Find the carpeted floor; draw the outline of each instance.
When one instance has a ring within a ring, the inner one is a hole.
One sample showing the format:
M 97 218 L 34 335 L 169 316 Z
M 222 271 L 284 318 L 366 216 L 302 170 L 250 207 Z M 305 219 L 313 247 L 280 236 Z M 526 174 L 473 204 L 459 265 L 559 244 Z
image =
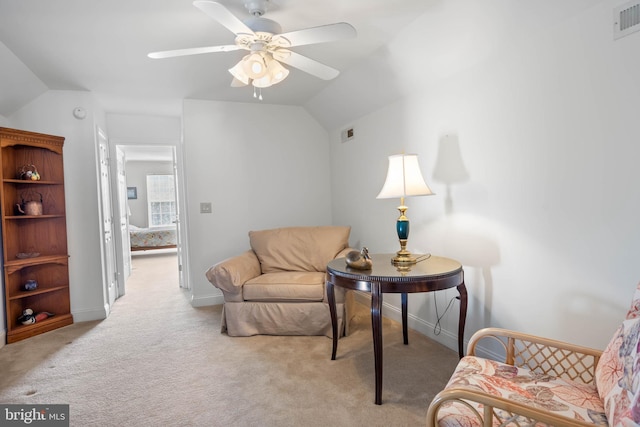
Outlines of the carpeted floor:
M 442 389 L 457 363 L 457 353 L 410 330 L 409 346 L 402 345 L 401 325 L 386 318 L 383 325 L 384 359 L 383 405 L 374 405 L 374 380 L 370 317 L 367 307 L 359 305 L 350 336 L 339 341 L 337 360 L 331 361 L 331 340 L 325 337 L 294 337 L 264 336 L 233 338 L 220 333 L 221 306 L 192 308 L 178 285 L 175 254 L 135 256 L 133 273 L 127 284 L 127 294 L 117 301 L 109 318 L 103 321 L 79 323 L 3 347 L 0 351 L 0 403 L 70 404 L 71 426 L 424 426 L 427 407 L 433 396 Z

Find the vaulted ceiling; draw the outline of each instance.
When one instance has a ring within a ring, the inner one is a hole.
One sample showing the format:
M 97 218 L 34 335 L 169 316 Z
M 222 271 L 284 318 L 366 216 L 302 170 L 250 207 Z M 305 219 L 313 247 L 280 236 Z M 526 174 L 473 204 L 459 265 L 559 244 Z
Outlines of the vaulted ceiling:
M 152 101 L 159 105 L 164 101 L 188 98 L 225 101 L 254 102 L 252 87 L 230 88 L 231 76 L 228 71 L 246 52 L 238 51 L 163 59 L 149 59 L 147 53 L 154 51 L 217 45 L 233 44 L 235 34 L 192 5 L 192 0 L 0 0 L 0 100 L 0 114 L 8 116 L 47 89 L 89 91 L 100 94 L 117 105 L 119 99 Z M 385 44 L 407 25 L 430 8 L 438 7 L 440 0 L 271 0 L 265 17 L 279 22 L 285 32 L 339 22 L 348 22 L 356 28 L 358 35 L 356 39 L 297 47 L 295 51 L 341 71 L 351 68 Z M 302 105 L 331 83 L 292 68 L 289 77 L 281 83 L 263 91 L 264 102 L 281 104 Z M 218 0 L 234 14 L 242 19 L 250 17 L 241 0 Z

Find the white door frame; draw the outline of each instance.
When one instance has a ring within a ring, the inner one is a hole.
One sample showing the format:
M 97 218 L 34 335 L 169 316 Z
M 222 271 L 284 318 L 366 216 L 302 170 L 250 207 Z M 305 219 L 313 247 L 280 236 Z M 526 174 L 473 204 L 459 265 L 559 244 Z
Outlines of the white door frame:
M 178 242 L 181 246 L 178 250 L 178 264 L 180 269 L 181 281 L 180 286 L 188 290 L 190 299 L 192 299 L 190 281 L 188 257 L 188 243 L 187 238 L 188 232 L 187 215 L 187 204 L 185 198 L 186 190 L 184 176 L 184 159 L 182 141 L 178 140 L 162 140 L 126 139 L 112 138 L 110 141 L 112 156 L 116 157 L 116 151 L 117 147 L 126 146 L 162 146 L 173 147 L 175 154 L 175 170 L 177 182 L 179 187 L 177 190 L 179 200 L 177 200 L 181 214 L 179 231 Z M 118 254 L 122 254 L 123 248 L 123 244 L 122 239 L 117 239 L 116 244 L 116 250 Z M 124 289 L 124 281 L 126 278 L 122 275 L 118 275 L 123 282 L 118 284 L 119 289 Z M 112 178 L 117 176 L 117 171 L 113 170 L 117 165 L 112 165 Z M 114 222 L 119 223 L 119 218 L 116 218 Z M 119 208 L 114 211 L 120 212 Z

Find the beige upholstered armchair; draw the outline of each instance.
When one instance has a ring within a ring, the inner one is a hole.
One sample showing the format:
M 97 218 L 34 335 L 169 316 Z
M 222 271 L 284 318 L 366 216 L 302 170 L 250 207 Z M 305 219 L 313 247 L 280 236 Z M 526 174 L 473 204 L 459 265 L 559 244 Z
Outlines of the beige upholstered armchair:
M 542 425 L 565 426 L 591 426 L 595 425 L 626 426 L 640 426 L 640 358 L 638 350 L 640 335 L 640 283 L 626 319 L 620 326 L 604 351 L 502 329 L 491 328 L 478 331 L 469 342 L 468 355 L 461 360 L 444 390 L 435 397 L 428 409 L 426 426 L 537 426 Z M 498 341 L 504 352 L 504 358 L 500 362 L 476 356 L 479 342 Z
M 332 336 L 331 321 L 326 292 L 326 265 L 333 259 L 345 256 L 352 248 L 347 247 L 351 227 L 335 226 L 320 226 L 316 227 L 291 227 L 248 232 L 251 249 L 239 255 L 220 262 L 208 269 L 206 276 L 211 283 L 222 291 L 224 298 L 222 318 L 222 332 L 227 332 L 229 336 L 274 335 L 321 335 Z M 350 292 L 336 289 L 336 296 L 340 336 L 347 333 L 350 306 L 353 300 Z

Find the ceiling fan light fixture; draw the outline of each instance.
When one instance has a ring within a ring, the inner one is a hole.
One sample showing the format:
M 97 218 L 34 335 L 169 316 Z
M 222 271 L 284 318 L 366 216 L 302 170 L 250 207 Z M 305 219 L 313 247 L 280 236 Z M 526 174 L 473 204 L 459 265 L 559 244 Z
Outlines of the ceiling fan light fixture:
M 264 76 L 267 72 L 267 65 L 265 57 L 262 52 L 253 52 L 243 58 L 242 62 L 244 71 L 247 76 L 252 79 L 258 79 Z
M 233 77 L 234 77 L 234 81 L 232 83 L 232 87 L 239 87 L 234 85 L 234 83 L 236 80 L 244 85 L 248 85 L 250 80 L 249 76 L 245 73 L 244 68 L 244 59 L 239 61 L 235 66 L 228 70 Z
M 264 88 L 269 87 L 280 82 L 286 78 L 289 74 L 289 70 L 287 69 L 281 64 L 270 56 L 266 56 L 267 62 L 267 70 L 266 74 L 262 77 L 258 79 L 254 79 L 252 82 L 253 87 Z
M 273 83 L 271 78 L 268 74 L 263 77 L 259 79 L 252 80 L 252 85 L 257 88 L 266 88 L 272 86 Z
M 272 85 L 278 83 L 285 79 L 289 74 L 289 70 L 283 66 L 276 59 L 272 59 L 269 64 L 268 69 L 268 73 L 271 77 L 272 81 Z

